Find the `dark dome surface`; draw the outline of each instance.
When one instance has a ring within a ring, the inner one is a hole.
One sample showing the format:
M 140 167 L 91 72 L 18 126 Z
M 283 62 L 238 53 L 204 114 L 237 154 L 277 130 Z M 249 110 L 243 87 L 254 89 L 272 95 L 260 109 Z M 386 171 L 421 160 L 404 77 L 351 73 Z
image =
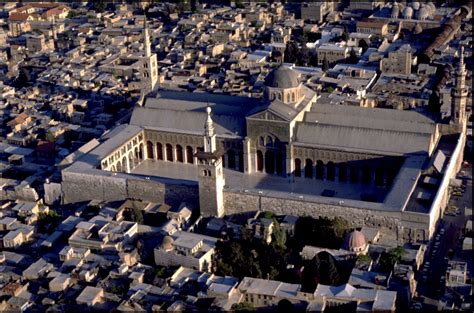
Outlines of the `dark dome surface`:
M 269 87 L 280 88 L 293 88 L 299 86 L 298 75 L 295 71 L 284 65 L 280 65 L 269 73 L 265 79 L 265 86 Z

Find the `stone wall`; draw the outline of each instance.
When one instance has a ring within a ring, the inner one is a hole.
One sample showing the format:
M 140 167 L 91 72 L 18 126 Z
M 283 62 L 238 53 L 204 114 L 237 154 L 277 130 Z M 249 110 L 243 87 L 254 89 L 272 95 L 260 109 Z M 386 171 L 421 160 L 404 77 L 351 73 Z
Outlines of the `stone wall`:
M 198 185 L 188 183 L 184 184 L 177 181 L 152 179 L 150 180 L 141 179 L 130 175 L 109 176 L 93 173 L 89 174 L 69 172 L 63 172 L 62 191 L 62 201 L 64 204 L 94 200 L 111 201 L 130 199 L 137 199 L 160 203 L 166 203 L 172 205 L 177 205 L 182 202 L 186 202 L 191 205 L 197 205 L 198 201 Z
M 286 214 L 298 216 L 327 217 L 332 218 L 337 217 L 341 217 L 350 222 L 353 227 L 360 227 L 364 225 L 389 229 L 396 233 L 401 220 L 401 213 L 397 212 L 366 210 L 344 206 L 324 204 L 302 200 L 287 199 L 249 193 L 241 193 L 225 191 L 224 196 L 225 211 L 227 215 L 260 210 L 273 212 L 277 214 Z

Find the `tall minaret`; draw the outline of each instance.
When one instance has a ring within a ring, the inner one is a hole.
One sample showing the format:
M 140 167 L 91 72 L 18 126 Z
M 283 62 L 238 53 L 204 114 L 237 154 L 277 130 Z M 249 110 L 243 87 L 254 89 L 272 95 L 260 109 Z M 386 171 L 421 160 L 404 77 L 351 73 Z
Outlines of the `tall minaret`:
M 455 85 L 451 91 L 451 123 L 458 125 L 463 127 L 466 122 L 466 106 L 468 91 L 465 85 L 466 70 L 464 62 L 464 48 L 461 44 L 459 52 L 459 60 L 456 71 L 455 81 Z
M 198 159 L 199 191 L 200 214 L 205 217 L 214 216 L 220 217 L 224 215 L 224 205 L 223 190 L 225 183 L 221 154 L 219 154 L 216 145 L 216 135 L 214 129 L 213 121 L 211 117 L 212 109 L 208 106 L 206 109 L 207 117 L 204 127 L 204 151 L 200 151 L 195 154 Z
M 148 27 L 145 14 L 144 23 L 144 45 L 145 55 L 142 59 L 141 74 L 142 83 L 141 98 L 140 102 L 143 102 L 144 98 L 150 91 L 154 90 L 158 80 L 157 59 L 156 54 L 151 54 L 151 47 L 149 35 Z

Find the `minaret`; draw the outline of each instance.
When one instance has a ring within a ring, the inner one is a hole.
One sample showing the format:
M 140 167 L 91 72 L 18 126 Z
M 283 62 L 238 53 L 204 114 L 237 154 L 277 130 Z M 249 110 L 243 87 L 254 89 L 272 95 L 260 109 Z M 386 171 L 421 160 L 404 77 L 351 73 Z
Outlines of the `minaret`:
M 225 183 L 221 154 L 218 152 L 216 144 L 216 135 L 214 130 L 213 121 L 211 117 L 212 109 L 208 106 L 206 109 L 207 117 L 204 127 L 205 130 L 203 139 L 204 143 L 204 151 L 199 151 L 195 154 L 198 159 L 199 191 L 200 212 L 203 217 L 213 216 L 220 217 L 224 215 L 224 207 L 223 190 Z
M 451 91 L 451 123 L 459 126 L 464 127 L 466 122 L 466 105 L 468 92 L 465 84 L 466 70 L 464 62 L 464 48 L 465 47 L 461 46 L 459 52 L 459 60 L 456 71 L 455 81 L 455 85 Z
M 158 79 L 157 58 L 156 54 L 151 54 L 151 45 L 149 35 L 148 27 L 145 14 L 144 21 L 144 49 L 145 54 L 142 59 L 141 74 L 142 85 L 140 101 L 138 101 L 142 104 L 146 95 L 147 94 L 154 89 L 157 83 Z

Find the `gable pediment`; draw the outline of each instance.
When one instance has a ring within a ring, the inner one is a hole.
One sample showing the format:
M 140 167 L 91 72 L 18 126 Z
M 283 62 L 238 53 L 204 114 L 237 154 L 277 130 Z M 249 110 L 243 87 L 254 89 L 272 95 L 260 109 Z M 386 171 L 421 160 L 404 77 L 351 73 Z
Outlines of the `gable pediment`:
M 261 112 L 259 112 L 248 117 L 252 119 L 266 120 L 281 121 L 285 121 L 285 119 L 274 113 L 267 110 Z

